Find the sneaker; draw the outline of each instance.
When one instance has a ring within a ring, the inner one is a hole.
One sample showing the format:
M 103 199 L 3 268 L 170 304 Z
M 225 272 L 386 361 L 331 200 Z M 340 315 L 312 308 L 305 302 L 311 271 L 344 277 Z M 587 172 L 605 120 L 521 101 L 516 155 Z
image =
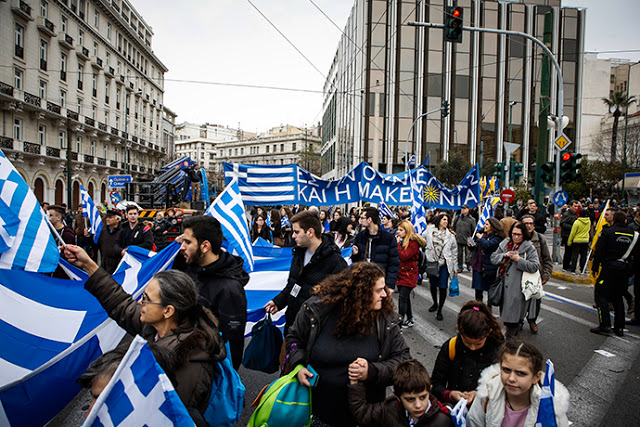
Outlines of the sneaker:
M 414 324 L 415 324 L 413 319 L 409 319 L 403 323 L 403 327 L 408 328 L 410 328 L 414 326 Z
M 599 327 L 591 328 L 590 331 L 592 333 L 603 335 L 607 335 L 611 334 L 612 331 L 610 327 L 598 326 Z

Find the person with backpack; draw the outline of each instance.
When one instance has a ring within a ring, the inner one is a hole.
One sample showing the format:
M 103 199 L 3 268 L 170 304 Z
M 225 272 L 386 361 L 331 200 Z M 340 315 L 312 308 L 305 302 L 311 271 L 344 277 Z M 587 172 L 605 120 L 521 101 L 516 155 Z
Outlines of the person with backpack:
M 472 277 L 472 287 L 475 291 L 475 300 L 482 302 L 483 298 L 483 292 L 488 292 L 492 284 L 495 282 L 497 273 L 497 266 L 491 262 L 491 255 L 498 247 L 505 236 L 502 226 L 502 222 L 492 217 L 487 219 L 482 232 L 476 233 L 476 249 L 472 263 L 473 274 Z
M 403 328 L 408 328 L 414 326 L 414 322 L 412 313 L 410 296 L 413 289 L 417 285 L 419 270 L 418 262 L 420 255 L 420 250 L 425 248 L 426 243 L 423 237 L 413 232 L 414 228 L 410 221 L 404 220 L 398 226 L 396 238 L 398 241 L 398 249 L 400 264 L 400 268 L 397 282 L 399 297 L 398 301 L 400 314 Z
M 487 306 L 480 301 L 469 301 L 462 306 L 457 318 L 457 324 L 458 334 L 443 344 L 437 356 L 432 375 L 433 393 L 442 402 L 454 405 L 462 398 L 466 398 L 471 405 L 475 397 L 475 392 L 482 370 L 494 363 L 498 349 L 504 340 L 500 325 Z

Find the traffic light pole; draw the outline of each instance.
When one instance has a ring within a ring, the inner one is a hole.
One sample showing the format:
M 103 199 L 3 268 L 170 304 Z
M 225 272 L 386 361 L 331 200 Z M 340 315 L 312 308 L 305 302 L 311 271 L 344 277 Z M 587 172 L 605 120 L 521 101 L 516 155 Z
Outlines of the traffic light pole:
M 409 148 L 409 139 L 411 135 L 413 129 L 415 125 L 420 119 L 429 115 L 437 112 L 443 110 L 443 107 L 424 113 L 417 117 L 412 124 L 407 135 L 405 148 L 406 170 L 408 171 L 410 170 L 409 163 L 409 154 L 408 156 Z M 417 137 L 416 139 L 416 165 L 417 163 Z
M 551 51 L 544 43 L 533 36 L 525 33 L 514 31 L 495 29 L 471 27 L 462 26 L 462 30 L 467 31 L 500 34 L 518 36 L 524 37 L 539 46 L 552 62 L 556 70 L 558 82 L 557 107 L 556 115 L 561 118 L 563 117 L 563 105 L 564 93 L 562 71 L 559 62 Z M 553 245 L 553 260 L 557 262 L 560 258 L 560 235 L 554 232 Z M 559 170 L 560 156 L 560 150 L 556 147 L 556 167 L 555 190 L 556 192 L 560 190 Z M 446 28 L 443 24 L 428 23 L 420 22 L 409 22 L 408 25 L 432 28 Z M 562 125 L 560 124 L 556 129 L 556 139 L 562 135 Z

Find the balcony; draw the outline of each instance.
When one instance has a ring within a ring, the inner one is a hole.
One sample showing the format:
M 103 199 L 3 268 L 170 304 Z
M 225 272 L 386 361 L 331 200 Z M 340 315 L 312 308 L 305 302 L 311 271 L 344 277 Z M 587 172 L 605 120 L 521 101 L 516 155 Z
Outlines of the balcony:
M 95 127 L 95 121 L 94 119 L 89 117 L 85 117 L 85 121 L 84 119 L 86 125 L 93 126 Z
M 144 173 L 146 169 L 145 168 L 144 166 L 140 166 L 139 169 L 140 172 L 143 173 Z
M 118 162 L 114 160 L 111 160 L 109 166 L 113 168 L 117 168 L 118 166 Z
M 141 97 L 142 95 L 142 89 L 140 88 L 139 87 L 135 94 L 137 96 Z
M 46 147 L 46 156 L 60 158 L 61 150 L 57 148 L 51 147 Z
M 119 80 L 123 85 L 125 81 L 125 79 L 124 75 L 120 75 L 119 78 Z
M 71 160 L 76 161 L 78 160 L 78 153 L 76 152 L 72 152 L 71 155 Z
M 132 171 L 137 172 L 138 168 L 137 165 L 130 165 L 131 172 Z
M 74 48 L 73 43 L 73 38 L 67 34 L 61 31 L 58 35 L 58 39 L 60 46 L 68 50 L 70 50 Z
M 118 136 L 118 129 L 117 129 L 113 127 L 111 127 L 110 132 L 113 135 Z
M 31 7 L 25 2 L 21 0 L 13 0 L 12 3 L 11 8 L 14 14 L 24 19 L 31 21 L 34 19 L 31 15 Z
M 77 112 L 67 109 L 67 117 L 73 120 L 78 121 L 79 119 L 79 115 Z
M 157 101 L 155 99 L 152 101 L 154 107 L 155 106 L 156 106 Z
M 132 141 L 137 143 L 138 141 L 138 137 L 134 135 L 131 137 Z
M 80 49 L 76 51 L 77 56 L 87 61 L 90 59 L 89 52 L 89 51 L 86 47 L 82 46 L 79 46 Z
M 0 93 L 8 96 L 13 97 L 14 92 L 14 88 L 11 86 L 5 83 L 0 81 Z
M 84 155 L 84 162 L 87 163 L 94 164 L 94 156 L 90 155 Z
M 44 17 L 40 15 L 37 19 L 37 24 L 39 32 L 40 31 L 44 34 L 49 36 L 50 37 L 54 37 L 57 35 L 55 31 L 55 25 L 50 21 Z
M 148 145 L 149 148 L 153 149 L 154 147 L 153 143 L 149 142 Z M 157 147 L 156 148 L 157 150 Z
M 103 68 L 103 61 L 101 58 L 97 57 L 95 59 L 91 64 L 94 68 L 102 70 Z
M 112 67 L 108 67 L 105 71 L 105 75 L 111 78 L 114 78 L 115 74 L 115 69 Z
M 120 164 L 121 166 L 120 167 L 121 169 L 125 169 L 125 164 L 126 163 L 122 162 Z
M 53 102 L 47 101 L 47 110 L 56 114 L 61 114 L 61 107 Z
M 128 139 L 128 134 L 124 131 L 121 132 L 121 137 L 127 139 Z
M 163 148 L 162 146 L 161 151 L 163 154 L 166 152 L 166 148 L 164 147 Z
M 0 136 L 0 148 L 14 149 L 13 148 L 13 141 L 15 141 L 11 138 L 5 137 Z
M 27 142 L 23 142 L 23 150 L 25 153 L 36 154 L 41 154 L 41 145 Z
M 106 124 L 99 122 L 98 123 L 98 128 L 103 131 L 106 132 L 108 132 L 108 128 Z
M 84 20 L 85 16 L 84 11 L 79 11 L 78 16 L 79 16 L 81 20 Z
M 14 53 L 16 57 L 23 58 L 24 58 L 24 48 L 23 46 L 15 45 Z
M 24 92 L 24 101 L 28 104 L 35 106 L 39 108 L 41 107 L 41 98 L 35 95 L 31 94 L 27 92 Z
M 115 0 L 111 2 L 112 6 L 115 10 L 119 12 L 120 10 L 119 6 L 117 4 L 115 1 Z
M 97 160 L 97 164 L 101 166 L 106 166 L 106 159 L 98 157 Z

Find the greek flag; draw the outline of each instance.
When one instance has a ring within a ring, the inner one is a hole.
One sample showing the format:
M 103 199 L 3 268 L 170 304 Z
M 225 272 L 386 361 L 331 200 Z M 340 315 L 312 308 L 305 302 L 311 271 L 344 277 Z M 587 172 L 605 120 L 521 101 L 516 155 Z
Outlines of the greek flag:
M 102 220 L 100 214 L 93 201 L 84 187 L 80 184 L 80 192 L 81 196 L 83 213 L 82 217 L 88 217 L 90 222 L 90 226 L 89 230 L 94 236 L 94 243 L 97 244 L 101 230 L 102 230 L 103 226 Z
M 495 205 L 501 199 L 498 197 L 493 197 L 486 200 L 483 210 L 478 222 L 476 230 L 478 231 L 482 231 L 487 220 L 493 216 L 493 209 Z
M 382 216 L 386 216 L 390 218 L 397 218 L 396 214 L 391 211 L 391 210 L 386 203 L 382 202 L 381 202 L 379 206 L 379 211 L 381 215 Z
M 273 204 L 292 203 L 297 200 L 297 165 L 275 166 L 270 166 L 264 165 L 256 166 L 224 163 L 225 177 L 227 182 L 237 177 L 239 188 L 238 192 L 242 192 L 243 200 L 250 204 L 263 204 L 268 205 Z
M 412 201 L 411 214 L 411 221 L 414 227 L 416 233 L 422 235 L 426 228 L 426 221 L 424 205 L 424 200 L 416 182 L 413 178 L 411 173 L 408 173 L 409 177 L 411 186 Z
M 89 364 L 99 355 L 112 349 L 119 343 L 125 333 L 115 322 L 111 320 L 95 298 L 82 287 L 87 276 L 78 275 L 79 280 L 69 280 L 57 279 L 33 272 L 0 269 L 0 365 L 0 426 L 45 425 L 68 404 L 81 388 L 74 381 L 86 371 Z M 181 245 L 174 242 L 156 255 L 131 268 L 113 276 L 125 290 L 136 298 L 142 294 L 148 282 L 156 272 L 170 268 Z
M 269 209 L 267 212 L 267 217 L 265 222 L 268 227 L 271 227 L 272 225 L 271 216 L 271 212 Z
M 249 230 L 244 214 L 244 206 L 239 187 L 238 180 L 234 179 L 228 184 L 223 192 L 218 196 L 205 213 L 214 217 L 220 221 L 225 239 L 223 243 L 223 248 L 232 254 L 240 256 L 244 259 L 244 267 L 246 271 L 251 272 L 254 266 L 254 261 Z
M 163 426 L 191 426 L 195 425 L 166 374 L 156 361 L 146 341 L 141 336 L 136 336 L 113 376 L 98 398 L 82 427 L 97 426 L 140 426 L 144 425 Z
M 546 371 L 542 385 L 542 390 L 536 423 L 536 427 L 557 427 L 556 417 L 553 399 L 555 395 L 555 372 L 553 363 L 549 360 L 546 361 Z
M 52 272 L 57 268 L 59 257 L 58 248 L 49 228 L 44 214 L 34 194 L 27 184 L 1 150 L 0 152 L 0 194 L 2 221 L 0 225 L 0 234 L 1 246 L 5 249 L 0 255 L 0 268 L 22 270 L 38 272 Z
M 281 219 L 281 227 L 290 227 L 291 225 L 291 224 L 287 215 L 285 214 Z

